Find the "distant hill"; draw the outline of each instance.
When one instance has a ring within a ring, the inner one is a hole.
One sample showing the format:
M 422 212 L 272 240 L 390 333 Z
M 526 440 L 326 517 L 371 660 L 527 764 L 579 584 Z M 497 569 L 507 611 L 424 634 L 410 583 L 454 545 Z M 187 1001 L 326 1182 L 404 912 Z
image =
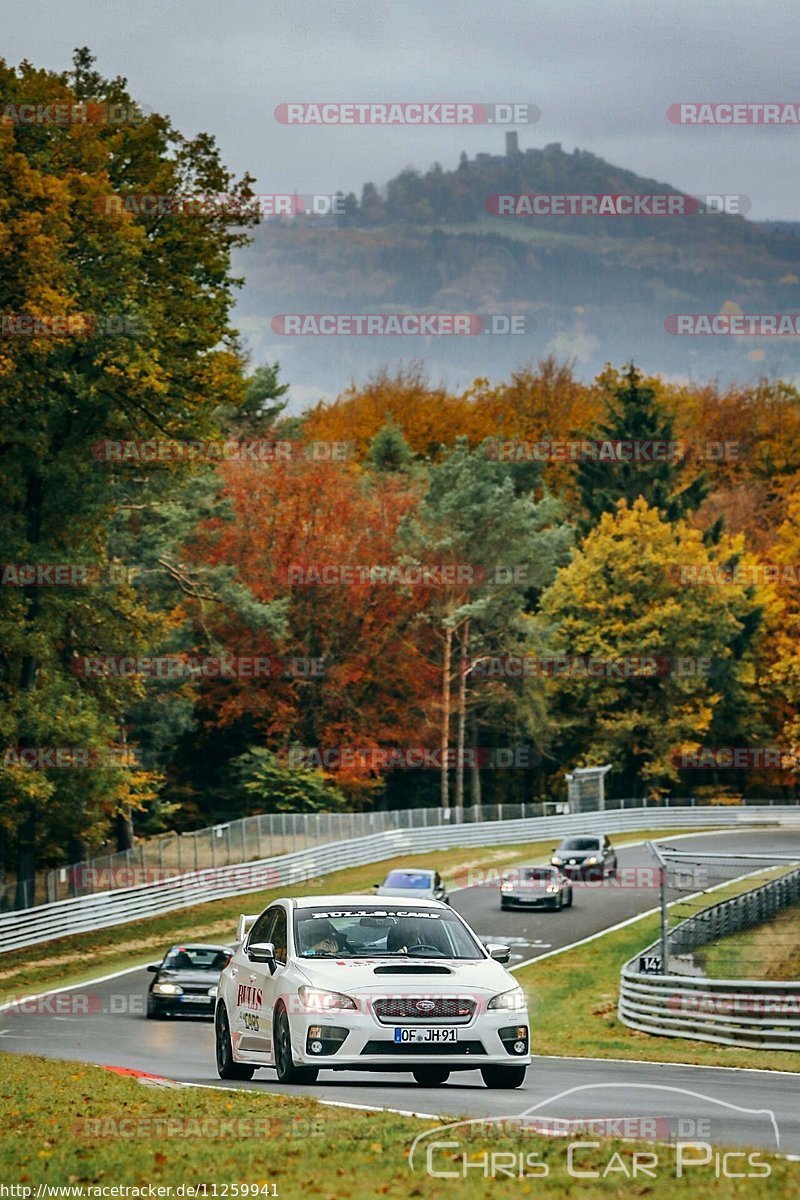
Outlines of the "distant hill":
M 433 377 L 459 387 L 478 375 L 495 379 L 550 352 L 575 359 L 579 373 L 588 378 L 608 360 L 618 363 L 633 358 L 648 370 L 669 374 L 744 379 L 773 370 L 793 379 L 800 370 L 798 338 L 675 337 L 664 330 L 664 318 L 673 313 L 800 312 L 800 225 L 793 222 L 756 222 L 728 215 L 501 217 L 487 211 L 487 198 L 497 194 L 679 194 L 675 188 L 613 165 L 582 149 L 569 154 L 557 143 L 543 148 L 466 158 L 452 171 L 435 164 L 425 174 L 408 167 L 380 189 L 371 183 L 343 199 L 344 216 L 271 220 L 263 223 L 235 265 L 248 281 L 237 310 L 238 322 L 257 360 L 278 357 L 286 380 L 332 393 L 383 365 L 422 358 Z M 270 330 L 271 317 L 283 313 L 354 313 L 407 311 L 521 314 L 536 324 L 524 337 L 281 337 Z

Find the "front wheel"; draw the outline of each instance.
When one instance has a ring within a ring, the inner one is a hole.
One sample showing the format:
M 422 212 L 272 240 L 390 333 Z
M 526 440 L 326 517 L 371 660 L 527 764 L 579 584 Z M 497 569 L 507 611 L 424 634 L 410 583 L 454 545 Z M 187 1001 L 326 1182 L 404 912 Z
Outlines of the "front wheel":
M 480 1069 L 486 1087 L 493 1089 L 514 1089 L 520 1087 L 524 1081 L 527 1068 L 523 1066 L 487 1066 Z
M 228 1017 L 224 1004 L 221 1003 L 217 1008 L 215 1016 L 215 1030 L 216 1064 L 219 1077 L 223 1079 L 248 1080 L 252 1079 L 255 1067 L 234 1062 Z
M 568 897 L 566 903 L 567 907 L 571 908 L 573 904 L 573 892 L 571 887 L 568 892 Z
M 319 1072 L 318 1068 L 310 1067 L 296 1067 L 293 1062 L 291 1042 L 291 1035 L 288 1018 L 285 1009 L 281 1008 L 277 1015 L 275 1023 L 275 1066 L 279 1082 L 287 1084 L 312 1084 L 316 1081 Z
M 426 1087 L 433 1087 L 443 1085 L 449 1078 L 451 1071 L 444 1067 L 428 1066 L 414 1068 L 412 1073 L 417 1083 Z
M 158 1009 L 151 997 L 148 997 L 146 1011 L 146 1019 L 160 1019 L 165 1015 L 162 1010 Z

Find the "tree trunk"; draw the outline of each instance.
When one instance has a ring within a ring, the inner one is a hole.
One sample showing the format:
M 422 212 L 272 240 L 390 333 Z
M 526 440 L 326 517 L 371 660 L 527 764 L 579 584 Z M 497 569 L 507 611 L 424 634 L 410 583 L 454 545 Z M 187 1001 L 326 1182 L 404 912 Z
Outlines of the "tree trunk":
M 472 807 L 477 811 L 474 813 L 475 819 L 480 819 L 480 808 L 482 801 L 481 780 L 479 766 L 476 755 L 471 759 L 470 772 L 471 798 Z M 473 747 L 477 747 L 478 742 L 477 727 L 477 723 L 474 719 L 470 722 L 471 742 Z
M 19 828 L 18 837 L 18 865 L 15 904 L 15 908 L 24 908 L 34 904 L 36 889 L 36 842 L 37 810 L 35 801 L 31 799 L 26 806 L 26 814 Z M 27 480 L 25 501 L 27 538 L 32 547 L 38 545 L 40 538 L 43 495 L 42 481 L 38 475 L 30 474 Z M 39 661 L 34 655 L 27 653 L 22 660 L 20 678 L 21 707 L 22 719 L 18 733 L 20 746 L 28 746 L 27 700 L 23 694 L 33 690 L 38 675 Z M 26 601 L 27 609 L 25 617 L 26 633 L 34 633 L 39 610 L 39 593 L 36 586 L 26 590 Z
M 117 851 L 126 851 L 133 848 L 135 842 L 133 826 L 130 810 L 126 809 L 117 813 L 115 819 L 115 824 Z
M 14 908 L 21 909 L 32 906 L 35 902 L 36 888 L 35 870 L 36 862 L 35 850 L 36 822 L 37 815 L 35 805 L 30 803 L 25 817 L 18 830 L 18 872 Z
M 458 702 L 458 749 L 456 765 L 455 794 L 455 805 L 457 812 L 457 819 L 463 820 L 464 794 L 464 762 L 466 719 L 467 673 L 467 661 L 469 642 L 470 624 L 468 619 L 464 624 L 461 639 Z
M 449 809 L 449 779 L 447 759 L 449 749 L 451 684 L 451 668 L 453 631 L 448 625 L 445 629 L 445 639 L 442 690 L 442 715 L 440 745 L 441 757 L 441 807 L 445 810 Z

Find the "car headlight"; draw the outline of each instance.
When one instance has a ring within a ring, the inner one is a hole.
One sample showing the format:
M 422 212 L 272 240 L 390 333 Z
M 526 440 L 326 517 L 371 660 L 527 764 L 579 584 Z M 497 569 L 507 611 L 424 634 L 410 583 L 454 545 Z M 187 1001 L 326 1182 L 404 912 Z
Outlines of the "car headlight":
M 525 1010 L 526 1006 L 525 994 L 522 988 L 517 986 L 494 996 L 489 1001 L 487 1007 L 490 1010 L 518 1011 Z
M 513 883 L 508 880 L 501 882 L 501 892 L 509 892 L 513 891 Z
M 554 855 L 551 859 L 551 863 L 554 865 L 562 865 L 563 860 L 560 856 Z
M 178 995 L 183 994 L 183 990 L 180 986 L 170 983 L 156 983 L 153 987 L 153 992 L 156 994 L 167 995 Z
M 546 886 L 546 891 L 551 894 L 557 894 L 560 890 L 560 886 L 557 884 L 551 884 Z
M 596 864 L 598 860 L 596 856 L 592 856 L 584 859 L 585 865 L 592 865 Z
M 298 989 L 299 998 L 304 1006 L 315 1011 L 357 1010 L 357 1003 L 350 997 L 341 993 L 301 985 Z

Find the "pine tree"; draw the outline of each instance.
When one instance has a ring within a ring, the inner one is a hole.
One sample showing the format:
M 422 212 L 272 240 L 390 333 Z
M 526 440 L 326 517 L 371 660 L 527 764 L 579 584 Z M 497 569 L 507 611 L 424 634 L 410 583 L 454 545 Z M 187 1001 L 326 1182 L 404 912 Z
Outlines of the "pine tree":
M 585 514 L 579 523 L 584 535 L 596 526 L 603 513 L 616 511 L 618 501 L 625 500 L 630 506 L 641 496 L 650 508 L 658 509 L 667 522 L 678 521 L 699 507 L 708 492 L 708 481 L 702 473 L 683 486 L 681 479 L 684 468 L 681 459 L 667 450 L 662 459 L 617 461 L 602 457 L 581 459 L 577 473 L 578 491 Z M 673 418 L 657 403 L 655 390 L 644 382 L 638 369 L 631 363 L 617 383 L 607 405 L 607 415 L 592 442 L 634 442 L 646 453 L 647 443 L 669 446 L 676 443 Z

